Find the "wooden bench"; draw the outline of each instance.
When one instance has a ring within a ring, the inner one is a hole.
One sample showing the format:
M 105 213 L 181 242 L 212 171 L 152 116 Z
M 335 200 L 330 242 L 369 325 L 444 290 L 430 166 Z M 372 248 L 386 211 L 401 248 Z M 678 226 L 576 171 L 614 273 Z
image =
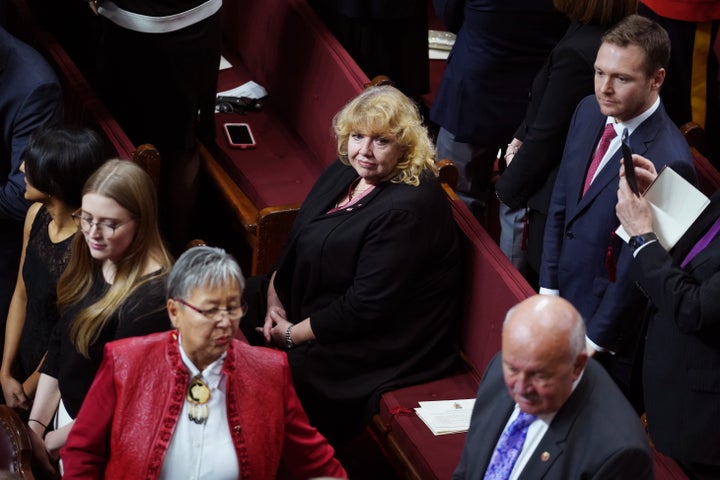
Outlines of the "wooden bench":
M 384 393 L 381 398 L 379 412 L 373 418 L 371 432 L 386 452 L 392 464 L 404 480 L 449 479 L 458 464 L 467 434 L 434 435 L 414 413 L 419 401 L 446 400 L 475 398 L 481 377 L 494 354 L 500 350 L 502 323 L 508 308 L 536 293 L 502 253 L 494 240 L 483 228 L 465 205 L 448 186 L 444 186 L 458 227 L 462 234 L 463 251 L 466 266 L 465 297 L 461 322 L 461 338 L 462 362 L 455 371 L 441 379 Z M 675 461 L 653 449 L 655 478 L 659 480 L 679 480 L 688 478 Z
M 435 436 L 413 412 L 419 401 L 475 398 L 480 379 L 493 355 L 499 351 L 501 326 L 509 307 L 536 293 L 502 253 L 496 243 L 479 223 L 467 207 L 449 187 L 445 187 L 455 220 L 462 235 L 464 262 L 466 267 L 464 288 L 466 292 L 461 323 L 462 362 L 455 372 L 444 378 L 431 382 L 387 392 L 381 398 L 379 413 L 374 416 L 371 427 L 404 479 L 449 479 L 460 458 L 466 434 Z
M 63 47 L 52 34 L 40 25 L 25 0 L 11 0 L 8 11 L 8 25 L 12 34 L 35 49 L 44 56 L 55 71 L 61 84 L 64 107 L 64 119 L 66 124 L 92 128 L 100 135 L 104 142 L 107 158 L 114 157 L 134 161 L 144 168 L 151 176 L 157 186 L 160 168 L 160 157 L 156 148 L 149 144 L 143 144 L 136 148 L 101 100 Z
M 343 105 L 362 91 L 369 80 L 304 0 L 225 0 L 223 7 L 223 54 L 234 67 L 220 71 L 218 91 L 224 91 L 253 80 L 269 91 L 261 111 L 246 114 L 216 113 L 217 134 L 214 142 L 200 147 L 204 170 L 235 218 L 251 250 L 251 274 L 267 271 L 276 258 L 302 202 L 319 175 L 336 157 L 336 146 L 331 130 L 331 119 Z M 225 122 L 241 122 L 250 124 L 257 144 L 254 150 L 229 149 L 222 127 Z

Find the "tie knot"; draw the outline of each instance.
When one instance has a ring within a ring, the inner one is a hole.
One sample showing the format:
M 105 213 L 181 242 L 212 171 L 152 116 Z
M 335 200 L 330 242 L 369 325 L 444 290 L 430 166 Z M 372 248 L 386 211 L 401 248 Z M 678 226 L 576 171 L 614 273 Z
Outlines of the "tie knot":
M 521 410 L 520 410 L 518 415 L 512 424 L 516 425 L 518 429 L 519 428 L 523 429 L 531 424 L 537 417 Z
M 602 135 L 602 139 L 607 141 L 608 140 L 612 140 L 615 136 L 616 138 L 617 134 L 613 124 L 611 123 L 606 124 L 606 125 Z

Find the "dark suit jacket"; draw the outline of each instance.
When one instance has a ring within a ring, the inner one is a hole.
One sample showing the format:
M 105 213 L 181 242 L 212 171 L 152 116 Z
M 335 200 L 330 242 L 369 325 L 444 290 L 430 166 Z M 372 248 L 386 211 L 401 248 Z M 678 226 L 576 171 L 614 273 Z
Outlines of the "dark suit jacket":
M 581 101 L 572 120 L 561 164 L 553 191 L 545 233 L 539 286 L 556 289 L 577 308 L 586 321 L 588 337 L 601 347 L 620 352 L 627 352 L 635 347 L 638 325 L 635 319 L 639 318 L 643 304 L 640 293 L 633 286 L 628 274 L 632 257 L 629 247 L 613 232 L 620 225 L 615 213 L 621 152 L 620 148 L 594 180 L 586 194 L 581 197 L 585 176 L 593 153 L 606 121 L 593 94 Z M 668 164 L 678 173 L 694 183 L 695 177 L 691 154 L 683 136 L 666 114 L 662 105 L 631 134 L 629 141 L 632 151 L 651 159 L 658 170 Z M 614 280 L 608 269 L 607 255 L 610 249 L 616 270 Z
M 353 168 L 335 162 L 321 175 L 302 206 L 277 269 L 275 287 L 291 322 L 296 323 L 309 316 L 316 340 L 300 346 L 288 352 L 298 392 L 305 404 L 309 396 L 336 404 L 351 402 L 356 403 L 357 411 L 343 411 L 336 423 L 346 418 L 366 418 L 375 411 L 380 392 L 403 385 L 425 381 L 445 371 L 457 357 L 456 325 L 460 306 L 461 267 L 458 234 L 446 196 L 434 176 L 424 177 L 419 187 L 383 182 L 358 203 L 343 210 L 327 214 L 357 176 Z M 313 405 L 305 405 L 312 415 Z
M 553 9 L 552 0 L 466 0 L 463 23 L 458 33 L 431 110 L 431 120 L 455 135 L 456 141 L 482 145 L 496 145 L 508 143 L 523 117 L 527 104 L 527 95 L 534 77 L 549 53 L 567 29 L 568 19 Z M 456 0 L 434 0 L 434 7 L 440 16 L 455 9 Z
M 32 132 L 41 125 L 60 122 L 62 118 L 62 101 L 60 84 L 52 68 L 39 53 L 0 27 L 0 98 L 0 178 L 0 221 L 13 220 L 19 222 L 23 221 L 29 204 L 24 198 L 25 185 L 24 176 L 19 170 L 25 148 Z
M 543 479 L 615 479 L 637 480 L 653 478 L 652 458 L 649 445 L 639 419 L 630 405 L 602 367 L 591 358 L 575 390 L 557 413 L 519 478 L 528 480 Z M 479 388 L 469 430 L 460 462 L 453 476 L 454 480 L 475 480 L 483 477 L 498 440 L 514 408 L 514 403 L 508 392 L 503 378 L 501 354 L 497 354 L 489 366 Z
M 716 238 L 683 269 L 680 264 L 690 250 L 720 215 L 720 193 L 715 193 L 710 205 L 696 221 L 669 254 L 656 242 L 639 251 L 631 270 L 631 276 L 648 296 L 652 305 L 649 311 L 643 366 L 644 397 L 650 434 L 658 450 L 670 456 L 689 462 L 720 465 L 720 236 Z

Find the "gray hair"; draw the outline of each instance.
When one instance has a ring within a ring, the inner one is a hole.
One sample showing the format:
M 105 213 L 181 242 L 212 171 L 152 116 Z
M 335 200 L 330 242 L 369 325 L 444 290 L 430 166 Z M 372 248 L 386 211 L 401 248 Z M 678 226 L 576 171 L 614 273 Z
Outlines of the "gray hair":
M 245 280 L 240 267 L 234 257 L 221 248 L 205 246 L 197 246 L 189 249 L 180 256 L 170 272 L 167 283 L 166 298 L 184 298 L 190 295 L 195 288 L 213 288 L 236 282 L 241 292 L 245 286 Z

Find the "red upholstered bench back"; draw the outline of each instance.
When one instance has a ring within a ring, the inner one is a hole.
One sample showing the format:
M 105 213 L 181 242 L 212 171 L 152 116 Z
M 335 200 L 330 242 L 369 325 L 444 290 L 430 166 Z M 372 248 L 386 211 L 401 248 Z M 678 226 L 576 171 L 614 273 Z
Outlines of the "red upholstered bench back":
M 691 146 L 691 151 L 693 155 L 693 160 L 697 175 L 698 187 L 705 195 L 710 196 L 720 189 L 720 173 L 710 162 L 710 161 L 695 148 Z
M 224 41 L 238 54 L 244 66 L 251 74 L 253 80 L 265 87 L 272 98 L 272 103 L 291 129 L 296 131 L 323 168 L 335 160 L 336 151 L 330 129 L 333 116 L 345 103 L 358 94 L 369 80 L 335 38 L 316 16 L 305 0 L 229 0 L 224 3 Z
M 455 198 L 450 202 L 456 223 L 464 234 L 466 281 L 468 289 L 465 294 L 461 329 L 461 347 L 466 360 L 480 378 L 492 357 L 500 350 L 500 339 L 502 324 L 506 313 L 509 308 L 535 293 L 532 288 L 501 251 L 496 243 L 479 223 L 467 207 L 461 200 Z

